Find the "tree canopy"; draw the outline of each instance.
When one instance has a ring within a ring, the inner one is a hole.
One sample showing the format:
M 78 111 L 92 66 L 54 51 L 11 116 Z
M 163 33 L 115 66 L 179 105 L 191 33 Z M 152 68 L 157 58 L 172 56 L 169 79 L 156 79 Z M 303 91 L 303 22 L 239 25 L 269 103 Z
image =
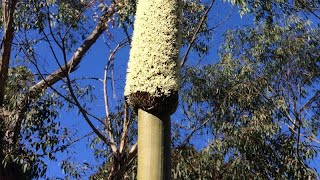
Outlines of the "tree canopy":
M 202 153 L 212 161 L 211 171 L 206 174 L 201 173 L 204 177 L 228 179 L 235 174 L 240 178 L 247 178 L 306 179 L 310 176 L 315 180 L 317 172 L 309 166 L 310 160 L 316 157 L 319 150 L 318 142 L 319 106 L 319 86 L 319 28 L 310 28 L 310 23 L 296 16 L 288 16 L 283 20 L 269 24 L 261 22 L 253 27 L 247 27 L 232 31 L 228 31 L 225 35 L 225 41 L 221 47 L 220 55 L 221 59 L 218 63 L 198 68 L 186 68 L 186 87 L 183 96 L 190 108 L 193 103 L 201 103 L 203 107 L 207 107 L 203 113 L 198 115 L 201 119 L 206 120 L 214 138 L 212 142 Z M 208 166 L 205 161 L 204 166 Z

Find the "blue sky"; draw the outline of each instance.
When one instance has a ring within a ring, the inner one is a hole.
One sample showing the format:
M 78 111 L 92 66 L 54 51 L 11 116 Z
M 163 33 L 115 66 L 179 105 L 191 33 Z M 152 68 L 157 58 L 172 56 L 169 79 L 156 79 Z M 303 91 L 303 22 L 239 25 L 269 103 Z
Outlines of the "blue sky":
M 115 29 L 110 31 L 116 37 L 114 40 L 110 40 L 105 36 L 100 38 L 86 55 L 78 70 L 72 74 L 72 77 L 81 77 L 79 76 L 95 77 L 103 79 L 104 68 L 108 57 L 109 57 L 109 50 L 104 41 L 106 40 L 113 49 L 121 39 L 125 36 L 121 30 Z M 232 29 L 246 25 L 252 24 L 253 17 L 249 15 L 246 15 L 241 18 L 236 9 L 235 9 L 231 17 L 214 32 L 211 42 L 212 46 L 209 55 L 203 60 L 203 64 L 214 63 L 219 59 L 217 51 L 222 41 L 221 36 L 228 29 Z M 117 95 L 115 99 L 110 99 L 111 108 L 116 105 L 116 101 L 122 98 L 125 79 L 125 75 L 129 52 L 129 47 L 126 47 L 117 53 L 115 61 L 115 79 L 116 83 L 115 90 Z M 78 137 L 92 132 L 89 127 L 81 116 L 78 116 L 75 110 L 68 112 L 61 110 L 59 120 L 63 126 L 70 128 L 75 128 L 78 132 Z M 102 163 L 102 161 L 94 158 L 93 150 L 89 148 L 88 139 L 85 138 L 70 147 L 75 152 L 72 156 L 76 162 L 82 163 L 86 162 L 97 165 Z M 91 112 L 99 117 L 105 117 L 102 84 L 100 81 L 83 81 L 95 86 L 94 92 L 98 98 L 90 105 L 91 109 Z M 211 11 L 209 22 L 209 25 L 213 26 L 218 23 L 227 16 L 232 8 L 231 8 L 230 4 L 217 1 Z M 64 153 L 58 153 L 58 162 L 47 161 L 49 167 L 47 174 L 50 177 L 58 176 L 59 177 L 63 176 L 60 166 L 61 164 L 61 160 L 65 159 L 69 156 Z M 198 58 L 196 54 L 191 53 L 189 59 L 188 64 L 191 65 L 197 63 Z M 172 117 L 172 119 L 177 119 L 181 116 L 182 112 L 178 109 L 176 113 Z M 209 139 L 202 139 L 198 142 L 199 147 L 207 143 Z M 312 162 L 312 164 L 320 169 L 319 160 Z M 112 91 L 109 89 L 109 97 L 112 97 Z M 83 177 L 83 179 L 87 179 L 87 177 Z

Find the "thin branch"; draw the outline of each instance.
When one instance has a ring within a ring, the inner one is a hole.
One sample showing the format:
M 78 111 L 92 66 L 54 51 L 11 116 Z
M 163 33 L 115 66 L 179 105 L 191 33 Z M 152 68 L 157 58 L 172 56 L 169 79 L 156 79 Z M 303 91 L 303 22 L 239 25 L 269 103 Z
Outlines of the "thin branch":
M 110 118 L 109 106 L 107 90 L 107 81 L 108 67 L 107 67 L 109 63 L 107 63 L 107 65 L 104 71 L 103 89 L 104 96 L 105 108 L 106 117 L 104 122 L 106 129 L 108 135 L 110 140 L 113 144 L 112 146 L 111 144 L 111 148 L 113 152 L 113 154 L 117 154 L 117 148 L 115 144 L 115 140 L 114 139 L 112 126 Z
M 205 20 L 207 17 L 207 16 L 215 1 L 216 0 L 212 0 L 209 6 L 203 15 L 201 19 L 193 36 L 190 43 L 189 44 L 187 49 L 182 59 L 181 66 L 182 67 L 186 63 L 188 55 L 190 51 L 192 46 L 197 38 L 201 29 L 201 28 L 205 22 Z
M 131 46 L 131 38 L 128 32 L 127 26 L 123 23 L 122 22 L 124 32 L 125 32 L 127 38 L 130 46 Z
M 302 112 L 307 108 L 315 101 L 318 100 L 316 99 L 320 97 L 320 91 L 319 89 L 311 99 L 310 97 L 310 99 L 307 103 L 306 102 L 300 110 L 300 114 Z
M 186 145 L 192 137 L 194 134 L 194 133 L 203 128 L 203 126 L 205 126 L 208 122 L 210 119 L 208 119 L 204 121 L 200 126 L 196 127 L 196 126 L 192 129 L 191 133 L 187 136 L 186 137 L 184 141 L 179 145 L 181 147 Z
M 232 15 L 234 11 L 234 7 L 236 6 L 232 6 L 232 8 L 229 13 L 226 17 L 225 19 L 224 19 L 214 26 L 208 29 L 207 31 L 212 31 L 219 27 L 221 25 L 225 23 Z
M 86 6 L 78 15 L 79 16 L 76 16 L 66 31 L 64 37 L 62 39 L 64 40 L 68 34 L 69 32 L 72 28 L 72 27 L 76 22 L 77 21 L 79 20 L 85 11 L 86 10 L 94 4 L 95 1 L 96 3 L 96 0 L 91 0 Z
M 301 120 L 298 120 L 298 126 L 297 141 L 297 146 L 296 153 L 299 160 L 300 158 L 300 144 L 301 130 Z
M 60 97 L 61 97 L 69 103 L 75 105 L 77 104 L 70 99 L 61 93 L 55 88 L 51 85 L 50 86 L 48 85 L 49 88 Z M 87 115 L 93 118 L 98 121 L 102 124 L 104 124 L 102 120 L 96 116 L 86 110 L 85 110 Z M 40 72 L 40 69 L 33 63 L 34 64 L 36 68 L 39 73 L 39 74 L 42 79 L 46 79 L 45 78 Z
M 72 84 L 73 83 L 79 80 L 94 80 L 98 81 L 103 82 L 103 80 L 99 78 L 93 77 L 82 77 L 78 78 L 75 78 L 72 80 Z
M 299 134 L 305 138 L 318 144 L 320 144 L 320 141 L 318 139 L 314 138 L 313 137 L 309 135 L 310 136 L 299 133 L 293 128 L 289 125 L 288 124 L 284 124 L 291 130 L 292 130 L 292 132 L 296 133 L 298 135 Z
M 78 99 L 74 93 L 72 86 L 71 79 L 70 81 L 69 73 L 65 71 L 68 69 L 64 69 L 60 68 L 63 72 L 64 71 L 67 81 L 67 86 L 68 86 L 71 97 L 75 103 L 79 110 L 83 116 L 85 120 L 96 135 L 106 144 L 112 146 L 110 147 L 114 146 L 114 142 L 109 142 L 107 138 L 94 126 L 90 119 L 87 115 L 86 111 L 82 106 L 78 100 Z M 67 65 L 68 62 L 67 61 L 66 52 L 65 43 L 63 40 L 62 45 L 62 51 L 64 58 L 65 65 Z
M 49 26 L 49 29 L 50 33 L 53 38 L 54 41 L 58 46 L 62 51 L 62 47 L 61 45 L 58 41 L 54 35 L 51 25 L 50 13 L 49 6 L 47 6 L 47 18 Z M 47 36 L 44 32 L 43 30 L 43 34 L 46 36 Z M 48 41 L 49 41 L 48 43 L 51 41 L 47 40 Z M 46 37 L 47 39 L 49 38 L 47 37 Z
M 134 157 L 137 153 L 137 151 L 138 147 L 136 142 L 131 148 L 129 152 L 129 158 L 127 159 L 132 159 L 132 157 Z
M 130 117 L 129 119 L 128 109 L 128 105 L 125 100 L 124 105 L 124 113 L 123 124 L 123 128 L 121 136 L 119 151 L 121 154 L 125 148 L 125 147 L 127 140 L 127 136 L 130 124 L 131 124 L 131 121 L 129 121 Z
M 62 151 L 74 144 L 87 137 L 88 137 L 94 133 L 95 132 L 91 132 L 89 133 L 84 135 L 68 143 L 69 144 L 62 145 L 59 147 L 53 150 L 48 153 L 40 154 L 37 155 L 39 156 L 47 156 L 50 152 L 51 154 L 56 153 Z
M 31 100 L 27 98 L 24 98 L 24 101 L 21 101 L 17 113 L 19 116 L 18 120 L 15 126 L 14 135 L 14 140 L 15 142 L 19 139 L 17 139 L 20 133 L 21 125 L 23 117 L 23 114 L 26 112 Z M 71 104 L 75 105 L 77 104 L 70 99 L 62 94 L 51 85 L 47 84 L 49 88 L 65 100 Z M 31 59 L 25 49 L 23 49 L 23 52 L 25 55 L 35 67 L 37 71 L 38 71 L 40 76 L 45 82 L 46 84 L 45 78 L 42 74 L 36 62 L 36 61 L 31 60 Z M 87 115 L 95 119 L 101 123 L 103 124 L 103 123 L 100 118 L 97 117 L 85 110 Z M 33 55 L 33 59 L 35 59 L 34 54 Z
M 106 66 L 104 70 L 104 77 L 103 84 L 104 90 L 103 88 L 105 107 L 105 114 L 106 112 L 105 125 L 106 129 L 109 136 L 110 141 L 113 142 L 114 145 L 111 146 L 111 148 L 114 154 L 118 153 L 117 152 L 117 148 L 115 145 L 115 143 L 113 129 L 110 117 L 109 107 L 107 87 L 108 72 L 110 67 L 110 65 L 114 59 L 114 57 L 117 51 L 126 45 L 128 41 L 126 40 L 124 40 L 119 43 L 114 50 L 110 53 Z
M 64 73 L 68 68 L 72 73 L 80 63 L 82 61 L 83 57 L 85 54 L 96 41 L 104 31 L 105 30 L 107 26 L 106 25 L 107 23 L 112 17 L 117 10 L 118 8 L 113 4 L 109 6 L 108 10 L 100 19 L 98 24 L 95 28 L 83 43 L 75 52 L 74 54 L 64 67 L 58 69 L 45 78 L 45 80 L 42 80 L 37 83 L 29 89 L 29 93 L 28 93 L 30 98 L 35 98 L 39 92 L 45 89 L 49 86 L 54 84 L 59 81 L 66 75 Z
M 45 37 L 46 41 L 48 44 L 52 54 L 53 54 L 53 56 L 60 69 L 62 68 L 62 65 L 60 63 L 56 53 L 48 37 L 43 30 L 43 33 Z M 50 30 L 51 34 L 51 35 L 54 39 L 54 42 L 58 45 L 61 50 L 63 50 L 63 48 L 59 43 L 54 37 L 54 36 Z

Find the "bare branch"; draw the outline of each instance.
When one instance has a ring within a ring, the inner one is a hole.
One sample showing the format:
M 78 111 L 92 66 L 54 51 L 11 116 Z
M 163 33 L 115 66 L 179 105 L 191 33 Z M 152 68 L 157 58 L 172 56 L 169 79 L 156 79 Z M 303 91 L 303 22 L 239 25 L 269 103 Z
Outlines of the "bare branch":
M 289 125 L 287 124 L 285 124 L 290 130 L 298 135 L 299 135 L 305 138 L 318 144 L 320 144 L 320 140 L 317 139 L 309 135 L 310 136 L 302 134 L 298 132 L 293 128 Z
M 40 156 L 46 156 L 51 153 L 51 154 L 63 151 L 64 150 L 69 147 L 83 139 L 92 135 L 95 132 L 91 132 L 89 133 L 84 135 L 72 141 L 67 144 L 62 145 L 55 149 L 54 149 L 47 153 L 39 154 L 37 155 Z
M 107 64 L 104 70 L 104 78 L 103 83 L 104 89 L 103 94 L 104 92 L 105 110 L 106 114 L 105 125 L 110 141 L 115 145 L 111 145 L 111 148 L 114 154 L 118 153 L 117 152 L 117 147 L 116 147 L 114 138 L 112 125 L 110 117 L 109 106 L 107 88 L 108 88 L 107 86 L 108 72 L 110 68 L 110 65 L 114 59 L 114 57 L 117 51 L 126 45 L 128 41 L 126 39 L 125 41 L 121 41 L 116 47 L 110 54 L 108 59 Z
M 68 28 L 65 33 L 64 37 L 61 39 L 65 39 L 69 32 L 72 28 L 72 27 L 76 22 L 77 21 L 80 19 L 84 12 L 86 10 L 94 4 L 95 1 L 96 3 L 96 0 L 91 0 L 86 6 L 83 11 L 80 12 L 77 17 L 73 19 L 73 21 Z
M 111 148 L 114 154 L 118 153 L 117 152 L 117 148 L 115 144 L 115 140 L 114 139 L 112 126 L 110 118 L 109 106 L 107 90 L 107 83 L 108 65 L 110 63 L 107 63 L 107 65 L 104 71 L 103 90 L 104 95 L 105 109 L 106 117 L 104 122 L 106 129 L 108 135 L 110 140 L 113 144 L 112 146 L 111 144 Z
M 307 103 L 306 102 L 300 110 L 300 114 L 301 113 L 307 108 L 315 101 L 320 97 L 320 91 L 319 89 L 311 99 L 310 97 L 310 99 Z
M 128 106 L 128 105 L 125 100 L 124 105 L 124 113 L 123 124 L 123 128 L 121 136 L 120 146 L 119 148 L 119 152 L 122 153 L 125 148 L 125 146 L 127 142 L 127 138 L 129 127 L 131 123 L 131 121 L 129 121 Z
M 131 46 L 131 38 L 128 32 L 127 27 L 123 22 L 123 29 L 126 35 L 130 46 Z
M 95 28 L 83 43 L 75 52 L 74 54 L 68 62 L 63 67 L 58 69 L 48 76 L 43 80 L 40 81 L 29 89 L 29 97 L 31 98 L 35 98 L 39 92 L 45 89 L 49 86 L 54 84 L 59 81 L 63 78 L 65 77 L 65 71 L 70 72 L 68 71 L 73 72 L 80 63 L 82 59 L 85 54 L 96 41 L 104 31 L 107 27 L 107 22 L 111 19 L 118 8 L 113 3 L 108 9 L 105 14 L 101 17 L 98 24 Z
M 201 28 L 205 22 L 205 20 L 207 17 L 207 16 L 215 1 L 216 0 L 212 0 L 209 6 L 203 15 L 201 19 L 193 36 L 190 43 L 189 44 L 187 49 L 182 59 L 181 66 L 181 67 L 184 66 L 185 62 L 186 62 L 187 58 L 192 46 L 197 38 L 199 34 Z
M 226 17 L 225 19 L 224 19 L 214 26 L 208 29 L 207 31 L 212 31 L 219 27 L 219 26 L 223 24 L 230 18 L 234 11 L 234 7 L 236 6 L 233 6 L 229 13 Z
M 22 120 L 23 115 L 26 111 L 29 105 L 29 101 L 26 97 L 24 100 L 20 102 L 20 105 L 17 113 L 19 116 L 18 120 L 15 126 L 14 135 L 14 139 L 15 143 L 17 141 L 20 134 L 20 132 Z M 42 79 L 45 80 L 45 78 L 41 72 L 36 62 L 37 61 L 35 61 L 31 59 L 35 59 L 34 54 L 32 54 L 32 58 L 23 48 L 23 52 L 25 55 L 35 67 L 39 74 Z M 74 105 L 77 106 L 77 104 L 68 97 L 67 97 L 62 94 L 56 89 L 51 85 L 49 86 L 48 84 L 48 87 L 69 103 Z M 95 119 L 101 123 L 103 124 L 102 120 L 85 110 L 84 110 L 88 116 L 89 116 Z
M 95 77 L 79 77 L 81 78 L 76 78 L 72 80 L 72 83 L 80 80 L 94 80 L 98 81 L 103 82 L 103 80 L 99 78 Z
M 114 141 L 109 142 L 107 138 L 94 126 L 87 114 L 85 109 L 82 106 L 78 100 L 75 94 L 74 93 L 72 86 L 71 79 L 70 81 L 69 73 L 65 72 L 62 72 L 66 74 L 67 84 L 68 87 L 70 92 L 71 97 L 75 103 L 79 110 L 83 116 L 85 120 L 96 135 L 106 144 L 112 146 L 110 147 L 115 146 Z M 62 45 L 62 49 L 64 57 L 65 64 L 67 64 L 65 48 L 65 44 L 63 41 Z M 66 71 L 68 69 L 63 69 L 62 67 L 62 71 Z
M 183 147 L 184 146 L 187 144 L 194 134 L 195 133 L 199 130 L 203 128 L 208 122 L 210 119 L 205 120 L 202 124 L 201 123 L 198 127 L 196 126 L 193 127 L 191 132 L 189 134 L 179 146 Z

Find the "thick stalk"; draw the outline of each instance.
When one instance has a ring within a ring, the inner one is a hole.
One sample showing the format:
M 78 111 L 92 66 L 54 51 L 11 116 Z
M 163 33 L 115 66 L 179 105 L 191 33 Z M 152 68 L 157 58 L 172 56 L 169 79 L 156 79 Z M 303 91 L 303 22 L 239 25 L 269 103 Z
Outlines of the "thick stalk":
M 166 180 L 170 179 L 171 162 L 170 161 L 170 115 L 157 116 L 149 113 L 140 109 L 138 111 L 138 180 Z

